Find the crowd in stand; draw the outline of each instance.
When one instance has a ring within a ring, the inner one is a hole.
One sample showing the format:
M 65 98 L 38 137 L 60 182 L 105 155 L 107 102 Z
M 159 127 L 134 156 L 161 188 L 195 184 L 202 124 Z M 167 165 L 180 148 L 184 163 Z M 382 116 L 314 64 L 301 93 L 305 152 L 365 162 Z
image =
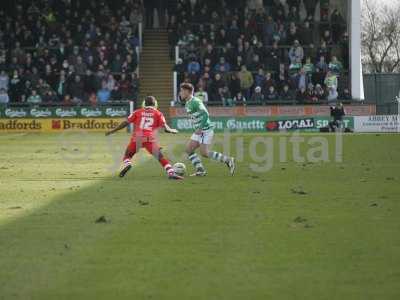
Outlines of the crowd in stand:
M 0 104 L 14 103 L 79 105 L 105 103 L 115 100 L 130 100 L 138 97 L 139 79 L 137 74 L 138 56 L 135 48 L 139 45 L 137 28 L 143 17 L 143 6 L 141 0 L 120 0 L 106 1 L 86 0 L 32 1 L 16 0 L 10 7 L 4 6 L 0 7 Z
M 259 7 L 256 1 L 224 1 L 180 0 L 170 19 L 168 27 L 170 47 L 179 46 L 179 58 L 174 69 L 178 74 L 178 83 L 189 82 L 195 85 L 197 96 L 207 103 L 227 106 L 253 104 L 284 103 L 321 103 L 333 101 L 337 99 L 350 100 L 351 96 L 348 86 L 348 68 L 349 64 L 348 49 L 348 37 L 345 19 L 339 11 L 316 0 L 265 0 Z

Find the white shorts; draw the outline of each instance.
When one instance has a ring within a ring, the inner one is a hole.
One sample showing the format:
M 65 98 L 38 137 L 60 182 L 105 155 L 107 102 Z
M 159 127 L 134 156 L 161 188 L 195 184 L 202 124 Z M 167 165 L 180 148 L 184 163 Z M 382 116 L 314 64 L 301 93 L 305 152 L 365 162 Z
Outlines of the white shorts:
M 213 129 L 209 129 L 209 130 L 202 131 L 202 133 L 201 134 L 197 134 L 193 133 L 192 137 L 191 135 L 191 140 L 195 141 L 201 144 L 205 144 L 209 145 L 211 144 L 213 139 L 214 133 Z

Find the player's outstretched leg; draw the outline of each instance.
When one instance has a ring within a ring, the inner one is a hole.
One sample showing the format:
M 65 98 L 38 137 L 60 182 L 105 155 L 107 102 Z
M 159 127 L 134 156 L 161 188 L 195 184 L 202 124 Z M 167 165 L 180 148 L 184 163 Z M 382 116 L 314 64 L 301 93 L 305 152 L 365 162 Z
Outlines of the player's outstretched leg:
M 180 180 L 184 179 L 183 177 L 176 174 L 169 161 L 169 160 L 163 157 L 162 156 L 159 160 L 160 164 L 162 165 L 165 170 L 167 174 L 169 179 Z
M 209 151 L 207 154 L 207 158 L 208 156 L 209 158 L 222 163 L 225 163 L 229 169 L 231 175 L 233 176 L 235 171 L 235 161 L 234 157 L 230 157 L 218 152 L 213 151 Z
M 123 162 L 123 166 L 119 174 L 119 178 L 120 176 L 121 178 L 125 176 L 126 174 L 132 167 L 131 157 L 124 157 Z
M 124 165 L 122 169 L 119 174 L 119 177 L 124 177 L 128 171 L 132 168 L 132 164 L 130 159 L 125 159 L 123 163 Z
M 161 149 L 158 145 L 152 144 L 154 145 L 149 144 L 151 145 L 145 145 L 146 149 L 157 159 L 166 172 L 169 179 L 177 180 L 181 180 L 185 178 L 184 177 L 177 175 L 172 167 L 172 166 L 170 162 L 167 158 L 165 158 L 161 151 Z
M 121 170 L 119 174 L 119 177 L 124 177 L 128 171 L 132 168 L 132 164 L 131 160 L 132 158 L 135 154 L 137 150 L 136 149 L 136 143 L 131 142 L 128 146 L 125 152 L 123 159 L 123 165 Z

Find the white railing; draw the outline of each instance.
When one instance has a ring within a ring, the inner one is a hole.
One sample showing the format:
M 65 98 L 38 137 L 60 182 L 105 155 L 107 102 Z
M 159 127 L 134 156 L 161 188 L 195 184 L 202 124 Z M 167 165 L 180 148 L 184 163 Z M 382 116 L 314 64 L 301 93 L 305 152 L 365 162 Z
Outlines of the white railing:
M 174 97 L 173 102 L 175 103 L 177 101 L 178 97 L 178 92 L 177 88 L 178 82 L 178 75 L 176 71 L 174 71 L 173 74 L 173 81 L 174 87 L 173 89 L 174 93 Z M 176 46 L 175 49 L 175 64 L 177 64 L 179 59 L 179 46 Z
M 141 21 L 138 25 L 138 29 L 139 41 L 140 52 L 142 51 L 143 43 L 143 24 Z
M 178 82 L 178 75 L 176 71 L 174 71 L 173 74 L 173 79 L 174 89 L 173 87 L 174 94 L 173 92 L 174 96 L 173 102 L 175 103 L 177 101 L 178 97 L 178 92 L 177 88 Z
M 178 63 L 179 55 L 180 54 L 179 51 L 179 46 L 176 46 L 175 49 L 175 63 L 177 64 Z

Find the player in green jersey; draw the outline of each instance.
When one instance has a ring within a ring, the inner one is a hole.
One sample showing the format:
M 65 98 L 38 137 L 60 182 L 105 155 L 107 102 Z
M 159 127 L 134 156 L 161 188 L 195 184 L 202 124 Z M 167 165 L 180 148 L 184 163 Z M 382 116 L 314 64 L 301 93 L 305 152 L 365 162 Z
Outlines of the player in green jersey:
M 186 111 L 192 120 L 194 129 L 195 131 L 192 136 L 186 147 L 186 151 L 189 159 L 197 171 L 192 176 L 206 176 L 206 171 L 199 156 L 195 153 L 196 149 L 200 148 L 200 153 L 203 157 L 212 159 L 225 164 L 228 166 L 230 173 L 233 177 L 235 170 L 235 162 L 234 158 L 225 155 L 221 153 L 209 150 L 209 146 L 212 142 L 213 136 L 214 134 L 213 125 L 209 117 L 209 114 L 207 109 L 201 100 L 193 96 L 194 88 L 192 84 L 184 83 L 180 85 L 180 97 L 184 102 Z

